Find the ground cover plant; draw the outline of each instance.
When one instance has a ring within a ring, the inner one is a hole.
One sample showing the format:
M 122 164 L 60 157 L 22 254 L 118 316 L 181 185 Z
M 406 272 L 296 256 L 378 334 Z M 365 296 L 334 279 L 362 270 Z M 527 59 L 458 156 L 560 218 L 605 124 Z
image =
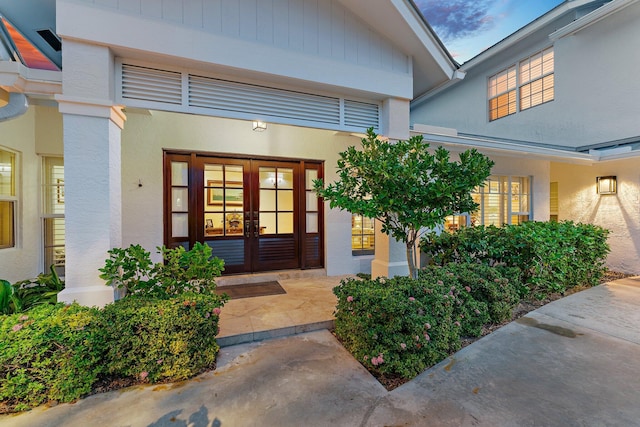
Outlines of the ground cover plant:
M 128 295 L 101 309 L 85 307 L 74 304 L 40 304 L 20 313 L 0 316 L 0 413 L 25 410 L 43 403 L 70 402 L 100 389 L 111 388 L 110 384 L 124 385 L 184 380 L 214 367 L 219 347 L 216 342 L 220 312 L 228 297 L 215 294 L 215 278 L 221 273 L 222 261 L 211 257 L 211 249 L 205 245 L 194 246 L 191 250 L 159 248 L 167 262 L 156 265 L 146 261 L 150 254 L 135 244 L 129 249 L 114 249 L 105 263 L 104 274 L 127 279 L 122 284 L 127 287 Z

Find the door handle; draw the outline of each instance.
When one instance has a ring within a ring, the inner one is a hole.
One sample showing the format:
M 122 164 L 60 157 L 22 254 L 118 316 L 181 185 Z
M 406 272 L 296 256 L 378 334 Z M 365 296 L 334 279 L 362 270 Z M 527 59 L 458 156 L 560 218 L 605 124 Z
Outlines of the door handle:
M 245 220 L 245 237 L 249 238 L 250 237 L 250 233 L 251 221 L 249 220 Z
M 259 235 L 259 220 L 255 219 L 254 220 L 254 237 L 256 237 L 256 239 Z

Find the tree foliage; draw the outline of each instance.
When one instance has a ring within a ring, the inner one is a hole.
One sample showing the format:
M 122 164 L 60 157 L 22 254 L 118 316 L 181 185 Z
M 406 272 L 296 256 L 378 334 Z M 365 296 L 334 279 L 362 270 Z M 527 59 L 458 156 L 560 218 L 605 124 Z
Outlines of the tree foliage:
M 449 152 L 441 146 L 431 151 L 421 136 L 394 142 L 380 140 L 371 127 L 359 150 L 353 146 L 341 153 L 337 164 L 339 177 L 337 181 L 324 187 L 322 180 L 316 180 L 314 188 L 318 195 L 330 202 L 331 208 L 337 208 L 378 220 L 381 224 L 383 232 L 406 244 L 410 276 L 416 277 L 414 246 L 425 228 L 433 228 L 442 223 L 446 217 L 455 213 L 475 211 L 477 207 L 470 194 L 471 190 L 485 181 L 494 163 L 485 156 L 473 149 L 460 153 L 458 161 L 451 161 Z

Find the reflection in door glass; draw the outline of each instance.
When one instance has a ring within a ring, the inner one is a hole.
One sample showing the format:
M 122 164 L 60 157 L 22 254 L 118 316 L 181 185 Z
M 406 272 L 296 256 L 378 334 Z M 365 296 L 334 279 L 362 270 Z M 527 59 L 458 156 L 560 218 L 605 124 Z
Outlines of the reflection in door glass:
M 204 170 L 204 226 L 205 236 L 235 236 L 243 234 L 244 190 L 243 175 L 243 165 L 206 164 Z

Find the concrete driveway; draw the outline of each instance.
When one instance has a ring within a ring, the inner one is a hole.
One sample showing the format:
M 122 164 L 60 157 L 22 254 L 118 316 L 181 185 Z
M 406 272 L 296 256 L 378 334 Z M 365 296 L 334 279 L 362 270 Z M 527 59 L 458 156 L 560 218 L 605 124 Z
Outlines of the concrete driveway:
M 392 392 L 388 392 L 357 363 L 326 330 L 222 348 L 217 369 L 185 383 L 139 387 L 93 396 L 75 403 L 37 409 L 20 415 L 0 417 L 1 426 L 207 426 L 602 426 L 640 426 L 640 278 L 621 280 L 585 291 L 552 303 L 474 343 Z

